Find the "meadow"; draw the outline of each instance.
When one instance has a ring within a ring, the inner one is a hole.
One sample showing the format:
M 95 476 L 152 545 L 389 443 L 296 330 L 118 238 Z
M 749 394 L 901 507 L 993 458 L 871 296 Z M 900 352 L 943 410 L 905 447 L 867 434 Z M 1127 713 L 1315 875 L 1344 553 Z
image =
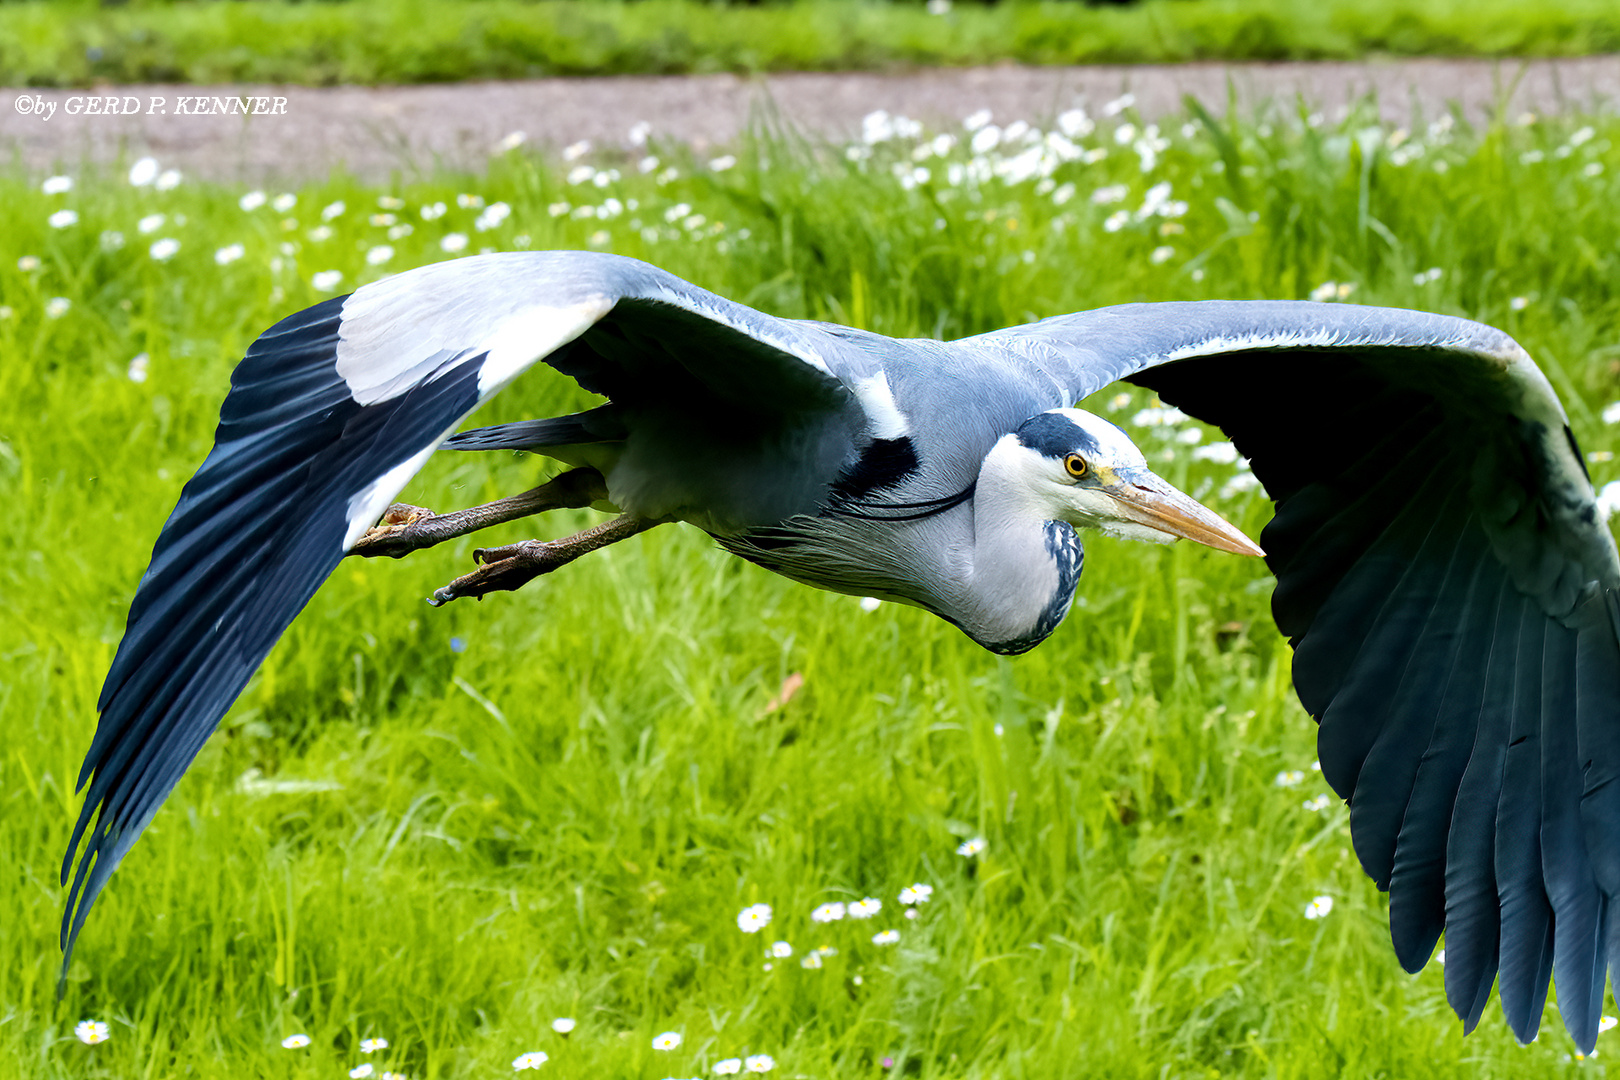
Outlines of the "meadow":
M 1214 60 L 1361 59 L 1368 55 L 1520 57 L 1581 56 L 1620 50 L 1620 12 L 1607 0 L 1394 0 L 1142 0 L 1126 5 L 1040 0 L 780 0 L 735 4 L 722 0 L 348 0 L 332 3 L 260 0 L 250 4 L 144 0 L 109 5 L 95 0 L 8 0 L 0 6 L 0 84 L 65 87 L 138 82 L 395 83 L 581 75 L 901 68 L 936 65 L 1133 63 Z
M 841 321 L 895 335 L 954 337 L 1069 310 L 1140 300 L 1308 297 L 1449 311 L 1503 326 L 1536 356 L 1563 397 L 1597 483 L 1614 481 L 1620 337 L 1619 121 L 1521 116 L 1477 127 L 1444 113 L 1396 127 L 1284 110 L 1222 123 L 1201 111 L 1149 126 L 1121 99 L 1089 115 L 971 118 L 945 132 L 876 113 L 856 144 L 819 147 L 765 127 L 727 154 L 695 159 L 677 147 L 535 155 L 513 137 L 480 173 L 374 185 L 339 175 L 289 191 L 204 184 L 145 159 L 109 171 L 0 176 L 0 799 L 0 1057 L 16 1077 L 496 1077 L 691 1077 L 767 1071 L 794 1077 L 1512 1077 L 1605 1074 L 1617 1033 L 1579 1062 L 1550 1002 L 1539 1041 L 1519 1048 L 1493 1005 L 1468 1039 L 1444 1002 L 1440 963 L 1408 977 L 1390 951 L 1385 904 L 1350 852 L 1346 811 L 1314 772 L 1314 725 L 1294 700 L 1262 563 L 1184 545 L 1162 548 L 1091 538 L 1076 608 L 1054 637 L 1026 657 L 997 659 L 924 612 L 811 591 L 725 555 L 694 529 L 667 526 L 590 556 L 517 593 L 430 610 L 422 598 L 471 565 L 472 546 L 575 530 L 595 515 L 566 511 L 396 561 L 345 561 L 280 643 L 99 900 L 56 1001 L 61 866 L 97 695 L 156 532 L 209 444 L 231 368 L 257 333 L 291 311 L 403 268 L 489 249 L 588 248 L 633 255 L 770 313 Z M 1108 387 L 1089 403 L 1134 434 L 1161 473 L 1257 535 L 1270 506 L 1221 435 L 1129 388 Z M 442 512 L 527 488 L 551 470 L 536 456 L 442 453 L 402 496 Z M 499 397 L 474 422 L 553 414 L 589 400 L 561 376 L 540 369 Z

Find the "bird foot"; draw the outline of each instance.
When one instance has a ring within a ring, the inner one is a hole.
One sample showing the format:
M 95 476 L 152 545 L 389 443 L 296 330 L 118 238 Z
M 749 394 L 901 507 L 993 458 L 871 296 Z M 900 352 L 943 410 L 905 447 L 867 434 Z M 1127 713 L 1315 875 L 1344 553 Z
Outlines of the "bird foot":
M 536 577 L 551 572 L 585 554 L 632 536 L 653 526 L 656 522 L 624 515 L 568 537 L 551 541 L 527 540 L 500 547 L 474 550 L 474 560 L 483 564 L 476 570 L 435 591 L 428 603 L 436 607 L 462 597 L 481 597 L 494 591 L 515 591 Z
M 366 557 L 387 557 L 400 558 L 416 550 L 434 545 L 444 539 L 426 525 L 441 516 L 427 509 L 397 502 L 389 507 L 378 525 L 368 530 L 350 550 L 350 554 Z
M 456 599 L 471 597 L 480 599 L 488 593 L 499 591 L 515 591 L 535 578 L 556 569 L 578 556 L 570 544 L 559 541 L 527 540 L 506 546 L 474 550 L 474 560 L 482 564 L 477 570 L 457 578 L 447 585 L 436 590 L 428 602 L 437 607 Z

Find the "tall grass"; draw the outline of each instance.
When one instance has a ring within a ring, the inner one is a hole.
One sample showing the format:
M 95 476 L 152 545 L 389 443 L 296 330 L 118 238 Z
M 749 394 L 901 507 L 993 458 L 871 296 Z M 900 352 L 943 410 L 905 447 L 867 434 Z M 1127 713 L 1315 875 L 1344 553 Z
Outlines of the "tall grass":
M 88 0 L 0 2 L 0 83 L 50 86 L 121 82 L 409 83 L 553 75 L 859 69 L 924 65 L 1126 63 L 1216 60 L 1347 59 L 1369 55 L 1572 56 L 1620 50 L 1620 14 L 1608 0 L 1323 0 L 1307 5 L 1290 0 L 1147 0 L 1125 7 L 1056 1 L 946 4 L 944 8 L 884 0 L 810 0 L 743 6 L 698 0 L 353 0 L 343 3 L 184 3 L 140 2 L 108 8 Z
M 54 1001 L 60 867 L 98 690 L 157 529 L 207 447 L 231 366 L 257 332 L 291 310 L 388 272 L 484 247 L 598 247 L 648 259 L 711 289 L 785 316 L 839 319 L 897 335 L 962 335 L 1061 311 L 1134 300 L 1334 295 L 1467 314 L 1512 330 L 1550 372 L 1601 483 L 1617 475 L 1601 408 L 1616 395 L 1616 122 L 1542 121 L 1477 130 L 1443 116 L 1405 131 L 1289 114 L 1146 130 L 1126 111 L 1112 118 L 1028 118 L 1069 136 L 1036 141 L 1015 126 L 934 135 L 879 116 L 856 147 L 810 147 L 762 131 L 727 160 L 499 157 L 485 173 L 377 188 L 340 176 L 289 193 L 90 174 L 52 195 L 37 176 L 0 176 L 0 729 L 0 1061 L 20 1077 L 338 1076 L 364 1062 L 415 1078 L 503 1076 L 520 1053 L 546 1051 L 545 1076 L 710 1076 L 717 1061 L 766 1053 L 782 1075 L 966 1077 L 1556 1076 L 1580 1067 L 1551 1007 L 1539 1043 L 1519 1049 L 1493 1011 L 1468 1040 L 1444 1004 L 1439 966 L 1406 977 L 1388 947 L 1385 906 L 1350 854 L 1343 808 L 1314 809 L 1313 728 L 1289 690 L 1287 650 L 1270 623 L 1263 565 L 1201 549 L 1091 541 L 1076 611 L 1047 644 L 1018 660 L 994 658 L 930 615 L 805 589 L 724 555 L 694 530 L 668 526 L 591 556 L 518 593 L 431 611 L 420 599 L 470 565 L 470 538 L 399 562 L 346 562 L 297 621 L 113 880 L 80 942 L 63 1003 Z M 1220 436 L 1110 387 L 1091 406 L 1131 428 L 1166 475 L 1256 532 L 1269 513 L 1238 467 L 1192 453 Z M 443 511 L 522 489 L 547 471 L 535 457 L 439 455 L 404 496 Z M 578 407 L 578 388 L 539 370 L 494 402 L 480 422 Z M 478 544 L 579 528 L 583 511 L 503 527 Z M 881 899 L 874 918 L 812 923 L 818 904 Z M 83 1046 L 71 1031 L 85 1017 L 110 1024 L 109 1042 Z M 772 906 L 770 926 L 744 934 L 735 917 L 756 902 Z M 897 893 L 917 881 L 935 890 L 907 919 Z M 1304 917 L 1317 896 L 1334 900 L 1326 918 Z

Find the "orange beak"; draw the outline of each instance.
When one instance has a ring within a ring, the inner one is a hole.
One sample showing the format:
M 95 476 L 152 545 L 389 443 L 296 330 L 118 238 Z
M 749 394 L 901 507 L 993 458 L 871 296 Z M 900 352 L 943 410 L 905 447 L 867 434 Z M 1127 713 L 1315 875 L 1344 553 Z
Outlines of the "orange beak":
M 1112 479 L 1099 488 L 1120 503 L 1121 517 L 1138 524 L 1224 551 L 1240 555 L 1263 556 L 1264 551 L 1236 527 L 1214 512 L 1172 486 L 1146 468 L 1134 468 L 1127 470 L 1117 470 Z

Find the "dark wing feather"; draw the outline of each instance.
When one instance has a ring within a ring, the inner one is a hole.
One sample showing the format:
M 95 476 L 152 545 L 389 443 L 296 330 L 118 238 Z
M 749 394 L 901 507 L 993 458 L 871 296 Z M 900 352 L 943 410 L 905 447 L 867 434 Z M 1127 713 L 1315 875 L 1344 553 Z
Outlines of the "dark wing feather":
M 1167 402 L 1225 429 L 1278 506 L 1261 540 L 1278 580 L 1273 606 L 1277 624 L 1295 646 L 1295 685 L 1318 723 L 1324 777 L 1350 802 L 1353 839 L 1366 871 L 1391 894 L 1392 933 L 1398 957 L 1410 971 L 1423 966 L 1443 927 L 1448 947 L 1447 996 L 1467 1028 L 1476 1023 L 1498 968 L 1506 1017 L 1520 1039 L 1533 1037 L 1553 973 L 1566 1026 L 1584 1051 L 1594 1044 L 1609 953 L 1610 900 L 1620 891 L 1620 672 L 1619 563 L 1556 397 L 1520 348 L 1491 329 L 1444 316 L 1339 305 L 1215 302 L 1132 306 L 1052 319 L 970 340 L 1023 358 L 1081 396 L 1118 377 L 1152 388 Z
M 331 375 L 331 358 L 347 298 L 337 298 L 283 320 L 256 341 L 234 373 L 213 450 L 187 486 L 157 540 L 150 567 L 138 587 L 127 626 L 98 703 L 101 719 L 78 781 L 89 788 L 62 868 L 65 882 L 76 853 L 80 860 L 62 930 L 63 950 L 70 948 L 106 881 L 283 630 L 343 557 L 352 495 L 439 438 L 477 403 L 477 364 L 468 362 L 385 403 L 362 408 Z
M 98 704 L 101 718 L 78 781 L 89 788 L 62 869 L 72 883 L 62 929 L 63 971 L 89 910 L 113 871 L 291 620 L 432 451 L 474 407 L 541 358 L 552 358 L 595 387 L 634 397 L 677 382 L 737 394 L 728 380 L 754 389 L 774 385 L 807 410 L 816 402 L 847 403 L 850 396 L 816 351 L 820 332 L 737 306 L 640 262 L 607 255 L 562 252 L 491 255 L 425 267 L 378 282 L 286 318 L 256 340 L 233 374 L 212 450 L 186 488 L 157 540 Z M 585 416 L 550 422 L 550 432 L 610 436 L 612 418 Z M 620 305 L 599 334 L 601 352 L 570 347 Z M 698 340 L 702 350 L 670 348 L 660 334 Z

